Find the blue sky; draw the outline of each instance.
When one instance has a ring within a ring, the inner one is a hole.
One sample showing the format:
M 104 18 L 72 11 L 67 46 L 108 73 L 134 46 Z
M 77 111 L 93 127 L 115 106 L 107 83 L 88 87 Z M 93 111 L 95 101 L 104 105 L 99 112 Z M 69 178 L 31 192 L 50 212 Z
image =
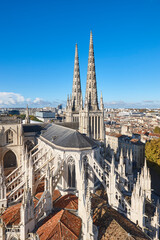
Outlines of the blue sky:
M 24 106 L 28 102 L 30 106 L 42 106 L 56 105 L 61 102 L 65 103 L 68 93 L 71 93 L 72 86 L 74 59 L 75 43 L 78 44 L 81 80 L 83 95 L 84 97 L 85 93 L 90 29 L 93 33 L 98 93 L 99 98 L 101 89 L 106 106 L 121 107 L 136 106 L 143 107 L 145 106 L 160 107 L 160 0 L 101 0 L 95 1 L 85 0 L 30 0 L 24 1 L 0 0 L 0 107 L 9 106 Z

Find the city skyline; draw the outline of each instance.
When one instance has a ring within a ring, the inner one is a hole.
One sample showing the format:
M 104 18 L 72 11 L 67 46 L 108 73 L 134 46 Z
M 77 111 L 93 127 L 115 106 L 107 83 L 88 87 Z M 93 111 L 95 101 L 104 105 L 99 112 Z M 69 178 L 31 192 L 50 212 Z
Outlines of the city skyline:
M 155 108 L 160 106 L 160 99 L 159 95 L 160 83 L 159 57 L 160 55 L 160 18 L 159 14 L 160 8 L 160 4 L 157 0 L 139 1 L 131 1 L 129 2 L 124 0 L 120 2 L 116 1 L 112 2 L 106 1 L 87 1 L 87 3 L 81 1 L 67 3 L 63 1 L 52 3 L 49 0 L 45 5 L 42 1 L 22 3 L 19 1 L 5 3 L 1 3 L 0 14 L 0 20 L 2 24 L 0 27 L 2 36 L 0 40 L 0 77 L 1 81 L 0 96 L 0 107 L 19 107 L 24 106 L 28 103 L 30 107 L 37 106 L 55 106 L 60 103 L 66 104 L 67 94 L 72 87 L 75 43 L 78 43 L 80 70 L 82 90 L 84 99 L 85 93 L 90 29 L 93 33 L 96 71 L 98 86 L 98 101 L 100 98 L 100 91 L 102 90 L 104 101 L 106 107 L 151 107 Z

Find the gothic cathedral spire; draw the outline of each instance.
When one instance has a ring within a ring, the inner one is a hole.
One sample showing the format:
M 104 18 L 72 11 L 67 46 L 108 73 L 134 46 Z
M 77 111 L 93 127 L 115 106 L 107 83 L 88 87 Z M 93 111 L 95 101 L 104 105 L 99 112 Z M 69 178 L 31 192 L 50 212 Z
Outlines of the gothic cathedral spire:
M 74 70 L 73 79 L 72 96 L 72 101 L 73 111 L 79 111 L 79 109 L 81 102 L 82 95 L 81 90 L 80 73 L 79 69 L 79 65 L 78 50 L 77 44 L 76 43 L 75 49 L 75 53 Z
M 89 110 L 98 110 L 98 106 L 97 91 L 96 77 L 95 68 L 94 52 L 93 45 L 92 30 L 90 33 L 89 56 L 88 59 L 87 83 L 86 86 L 86 96 L 84 97 L 88 98 L 89 108 Z

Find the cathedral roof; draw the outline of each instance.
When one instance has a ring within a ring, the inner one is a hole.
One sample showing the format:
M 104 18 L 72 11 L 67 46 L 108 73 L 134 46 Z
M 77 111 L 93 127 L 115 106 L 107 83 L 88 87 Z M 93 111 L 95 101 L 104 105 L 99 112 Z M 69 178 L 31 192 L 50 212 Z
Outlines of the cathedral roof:
M 79 237 L 81 230 L 81 219 L 73 214 L 66 210 L 62 210 L 56 213 L 52 214 L 51 214 L 47 217 L 45 219 L 41 227 L 37 230 L 37 234 L 39 235 L 40 240 L 47 240 L 52 239 L 56 240 L 63 239 L 71 239 L 75 240 L 80 238 Z
M 0 218 L 2 218 L 4 223 L 5 223 L 6 226 L 14 226 L 12 225 L 18 226 L 20 223 L 20 210 L 22 203 L 18 203 L 16 204 L 15 204 L 7 208 L 1 216 Z M 55 201 L 62 195 L 60 193 L 58 189 L 54 190 L 52 200 Z M 40 192 L 36 194 L 34 200 L 33 198 L 34 204 L 34 206 L 36 206 L 43 193 L 44 192 Z
M 59 122 L 54 124 L 62 126 L 76 130 L 80 129 L 79 128 L 79 122 Z
M 20 211 L 21 203 L 18 203 L 18 204 L 11 206 L 5 210 L 5 211 L 2 215 L 1 217 L 6 226 L 19 225 L 20 221 Z
M 72 194 L 68 194 L 61 197 L 61 198 L 56 201 L 53 205 L 54 205 L 54 208 L 62 209 L 77 210 L 78 210 L 78 197 Z
M 120 239 L 129 240 L 135 239 L 136 240 L 147 240 L 151 239 L 143 232 L 141 230 L 138 226 L 125 217 L 123 216 L 117 211 L 108 205 L 107 205 L 105 200 L 101 198 L 94 194 L 92 194 L 92 200 L 93 216 L 93 220 L 94 224 L 98 227 L 99 231 L 99 239 L 104 240 Z
M 97 145 L 92 139 L 91 139 L 86 136 L 87 135 L 82 134 L 76 130 L 71 129 L 63 126 L 52 124 L 48 124 L 45 129 L 47 130 L 42 131 L 41 137 L 47 140 L 54 145 L 55 145 L 58 147 L 68 148 L 75 149 L 92 149 L 98 146 Z

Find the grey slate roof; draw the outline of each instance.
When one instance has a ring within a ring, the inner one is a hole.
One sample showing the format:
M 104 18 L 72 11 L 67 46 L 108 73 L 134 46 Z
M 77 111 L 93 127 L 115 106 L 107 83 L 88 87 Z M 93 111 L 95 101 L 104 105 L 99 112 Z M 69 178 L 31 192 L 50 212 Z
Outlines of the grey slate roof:
M 79 129 L 79 122 L 61 122 L 57 123 L 54 124 L 62 126 L 69 128 L 77 130 Z
M 63 126 L 58 125 L 54 124 L 49 124 L 44 128 L 47 130 L 43 130 L 41 133 L 41 136 L 49 141 L 54 144 L 61 147 L 68 148 L 79 148 L 77 149 L 85 148 L 89 148 L 93 149 L 93 148 L 97 147 L 97 145 L 93 140 L 89 138 L 85 135 L 80 133 L 76 130 L 70 129 Z

